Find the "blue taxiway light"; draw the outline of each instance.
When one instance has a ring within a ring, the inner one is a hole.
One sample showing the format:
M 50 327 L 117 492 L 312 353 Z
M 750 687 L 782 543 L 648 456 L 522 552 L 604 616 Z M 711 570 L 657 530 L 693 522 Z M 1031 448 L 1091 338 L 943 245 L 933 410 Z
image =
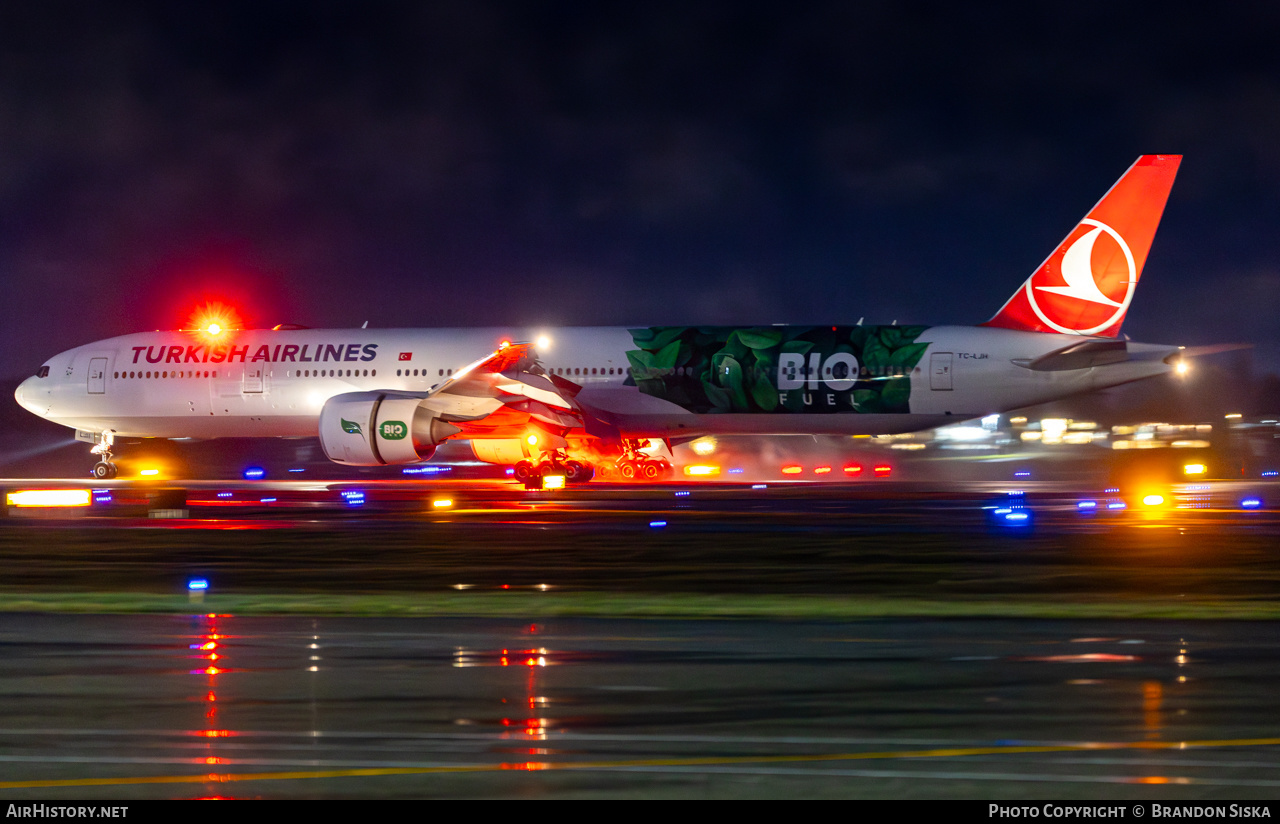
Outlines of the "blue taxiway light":
M 255 466 L 244 469 L 243 476 L 245 480 L 254 480 L 263 478 L 265 475 L 265 468 Z
M 667 521 L 663 520 L 650 521 L 649 526 L 652 528 L 662 528 L 667 526 Z
M 188 591 L 201 591 L 209 589 L 209 583 L 207 579 L 199 578 L 189 580 L 188 585 Z
M 1252 497 L 1241 499 L 1240 506 L 1245 509 L 1256 509 L 1261 507 L 1262 503 L 1261 498 Z
M 1077 508 L 1081 510 L 1092 510 L 1097 508 L 1097 502 L 1093 500 L 1084 500 L 1077 503 Z

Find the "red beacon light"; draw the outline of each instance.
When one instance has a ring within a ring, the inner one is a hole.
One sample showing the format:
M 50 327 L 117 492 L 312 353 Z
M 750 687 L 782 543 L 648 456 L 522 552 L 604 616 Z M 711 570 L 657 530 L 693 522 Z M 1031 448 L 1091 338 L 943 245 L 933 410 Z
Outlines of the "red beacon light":
M 236 310 L 220 303 L 207 303 L 193 311 L 185 328 L 209 340 L 214 340 L 231 331 L 243 327 Z

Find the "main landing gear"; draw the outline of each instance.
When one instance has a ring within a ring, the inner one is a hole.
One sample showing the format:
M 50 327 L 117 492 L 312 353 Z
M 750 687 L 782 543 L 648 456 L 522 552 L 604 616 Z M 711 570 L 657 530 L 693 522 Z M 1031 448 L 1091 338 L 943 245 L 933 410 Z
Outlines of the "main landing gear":
M 623 452 L 616 462 L 616 470 L 623 480 L 641 479 L 651 481 L 668 477 L 672 471 L 672 465 L 664 459 L 653 457 L 640 451 L 650 445 L 648 439 L 625 439 L 623 443 Z
M 528 489 L 543 489 L 543 479 L 548 476 L 563 475 L 566 484 L 581 484 L 589 482 L 594 476 L 595 471 L 591 464 L 568 458 L 562 450 L 547 454 L 537 462 L 525 460 L 516 464 L 514 470 L 515 477 Z
M 100 480 L 114 479 L 118 475 L 118 467 L 111 460 L 113 456 L 111 449 L 114 443 L 113 432 L 109 430 L 103 430 L 100 441 L 91 448 L 91 454 L 99 455 L 102 459 L 93 466 L 92 473 L 94 478 Z

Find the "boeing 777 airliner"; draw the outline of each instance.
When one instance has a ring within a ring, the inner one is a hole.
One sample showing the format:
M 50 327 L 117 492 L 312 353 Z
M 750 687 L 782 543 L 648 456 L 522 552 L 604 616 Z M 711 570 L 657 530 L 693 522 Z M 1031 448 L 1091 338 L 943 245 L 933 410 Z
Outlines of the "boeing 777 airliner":
M 329 459 L 351 466 L 426 462 L 445 439 L 468 439 L 479 460 L 515 466 L 518 477 L 534 486 L 548 473 L 563 473 L 570 483 L 587 481 L 599 470 L 624 477 L 658 478 L 670 468 L 654 451 L 710 434 L 887 434 L 918 430 L 1168 373 L 1188 354 L 1179 346 L 1135 343 L 1119 336 L 1181 159 L 1178 155 L 1144 155 L 1136 161 L 991 319 L 978 327 L 850 325 L 734 327 L 399 329 L 235 329 L 211 324 L 199 329 L 124 335 L 70 349 L 51 358 L 16 389 L 17 402 L 33 413 L 76 430 L 76 438 L 94 444 L 96 478 L 115 477 L 112 447 L 117 438 L 318 437 Z

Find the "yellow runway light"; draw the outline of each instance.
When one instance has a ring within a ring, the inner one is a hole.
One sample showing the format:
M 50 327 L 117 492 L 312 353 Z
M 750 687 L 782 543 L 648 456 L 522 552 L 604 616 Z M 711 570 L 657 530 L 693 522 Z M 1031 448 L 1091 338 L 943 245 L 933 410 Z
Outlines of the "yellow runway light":
M 7 494 L 7 505 L 19 507 L 65 507 L 88 506 L 90 502 L 90 490 L 76 489 L 63 489 L 61 490 L 32 490 L 20 491 Z
M 692 465 L 684 467 L 684 474 L 691 477 L 703 477 L 718 476 L 721 471 L 721 467 L 714 465 Z
M 441 509 L 452 507 L 453 503 L 452 499 L 442 498 L 433 500 L 432 505 L 434 508 Z
M 564 475 L 548 475 L 543 477 L 543 489 L 564 489 L 566 480 Z
M 1164 496 L 1157 494 L 1149 494 L 1142 497 L 1142 502 L 1145 506 L 1154 507 L 1164 504 L 1165 500 Z
M 1186 464 L 1183 468 L 1184 475 L 1202 475 L 1207 471 L 1207 467 L 1203 464 L 1199 463 Z

